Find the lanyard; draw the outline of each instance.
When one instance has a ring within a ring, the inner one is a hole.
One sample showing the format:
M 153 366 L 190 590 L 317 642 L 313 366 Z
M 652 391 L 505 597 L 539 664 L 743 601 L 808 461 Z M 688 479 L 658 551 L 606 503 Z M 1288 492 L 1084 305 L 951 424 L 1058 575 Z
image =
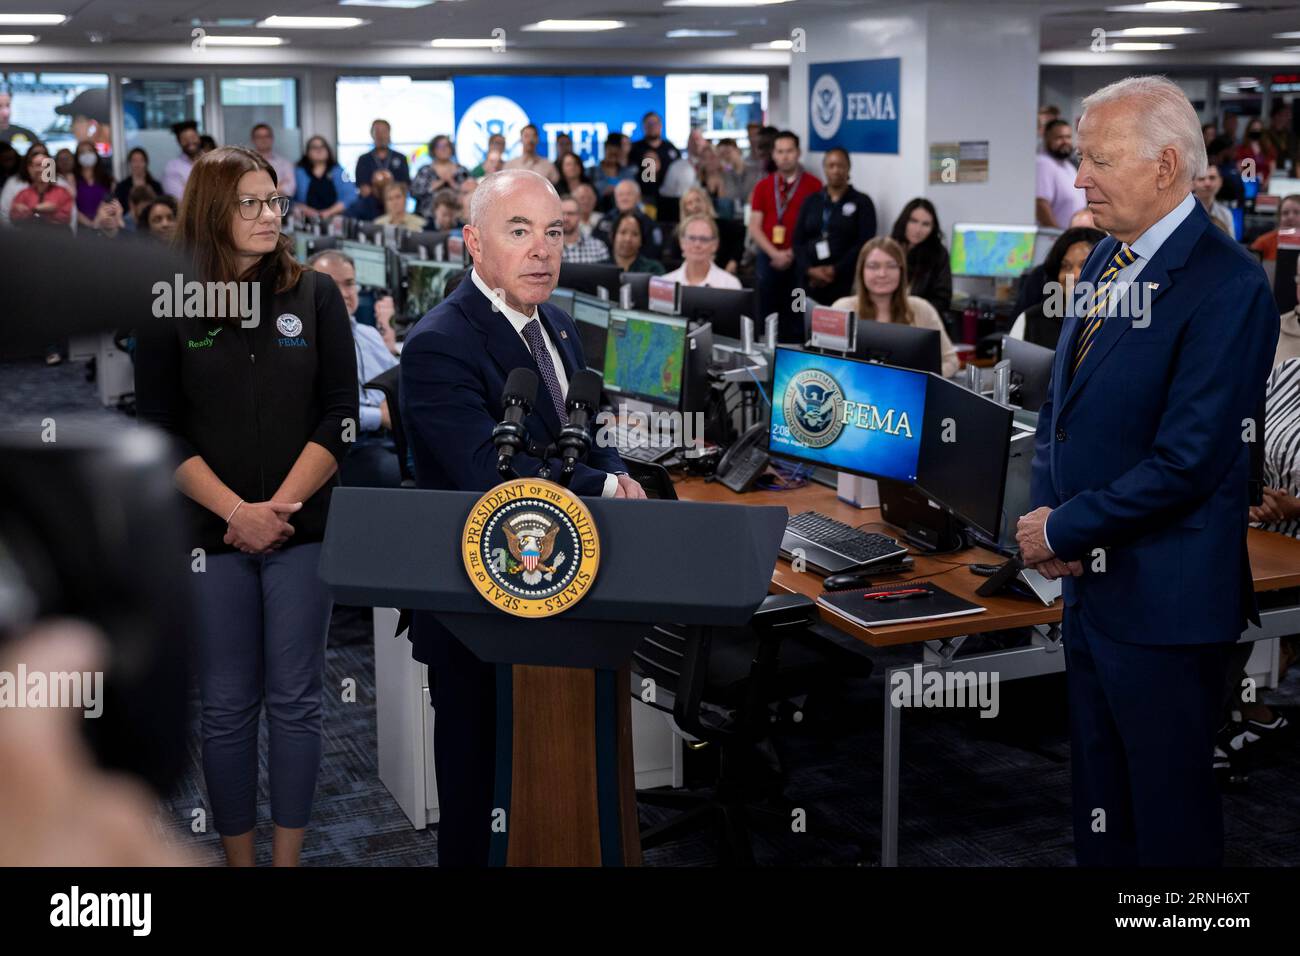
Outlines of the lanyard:
M 781 198 L 781 192 L 780 185 L 782 179 L 779 173 L 774 175 L 774 198 L 776 210 L 776 219 L 779 224 L 783 219 L 785 211 L 788 207 L 790 199 L 796 194 L 802 178 L 802 170 L 792 184 L 790 190 L 789 197 L 783 202 Z

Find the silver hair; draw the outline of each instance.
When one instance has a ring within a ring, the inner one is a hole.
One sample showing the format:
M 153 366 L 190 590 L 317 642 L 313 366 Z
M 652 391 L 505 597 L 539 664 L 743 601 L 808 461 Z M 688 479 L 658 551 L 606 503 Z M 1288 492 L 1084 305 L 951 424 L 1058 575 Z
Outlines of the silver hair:
M 355 270 L 355 263 L 353 258 L 343 251 L 336 249 L 325 249 L 310 256 L 306 261 L 305 265 L 311 269 L 315 270 L 317 266 L 330 260 L 337 260 L 351 267 Z
M 615 187 L 615 190 L 624 183 L 628 183 L 636 189 L 638 200 L 642 197 L 642 192 L 639 183 L 634 179 L 625 179 L 620 181 Z
M 558 192 L 548 178 L 530 170 L 522 169 L 503 169 L 484 177 L 472 194 L 470 204 L 470 225 L 476 227 L 480 226 L 487 212 L 488 207 L 494 203 L 518 181 L 530 179 L 543 183 L 555 197 L 559 198 Z
M 1085 111 L 1093 106 L 1120 101 L 1134 101 L 1137 122 L 1143 139 L 1139 154 L 1146 159 L 1155 159 L 1164 148 L 1171 147 L 1177 152 L 1184 177 L 1190 182 L 1205 172 L 1208 161 L 1200 120 L 1186 95 L 1178 85 L 1164 76 L 1147 75 L 1126 78 L 1099 89 L 1084 99 L 1082 105 Z

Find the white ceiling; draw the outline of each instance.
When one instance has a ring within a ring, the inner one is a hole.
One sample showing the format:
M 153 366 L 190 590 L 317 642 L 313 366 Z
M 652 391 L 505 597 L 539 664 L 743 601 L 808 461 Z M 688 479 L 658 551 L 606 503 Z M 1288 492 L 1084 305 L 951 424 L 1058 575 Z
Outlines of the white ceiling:
M 287 39 L 292 50 L 321 50 L 345 56 L 351 50 L 361 58 L 402 47 L 427 49 L 433 37 L 488 37 L 497 28 L 505 30 L 507 47 L 521 51 L 630 50 L 670 53 L 749 50 L 750 44 L 788 37 L 802 20 L 836 15 L 860 16 L 874 7 L 898 6 L 885 0 L 801 0 L 768 6 L 720 7 L 665 7 L 662 0 L 485 0 L 445 0 L 414 10 L 345 6 L 331 0 L 19 0 L 0 0 L 0 12 L 58 12 L 73 16 L 63 26 L 25 28 L 0 26 L 0 32 L 35 32 L 47 48 L 137 44 L 187 45 L 196 22 L 212 33 L 238 34 L 263 32 L 249 26 L 216 26 L 221 18 L 257 20 L 268 15 L 358 16 L 372 22 L 351 30 L 267 30 Z M 1115 30 L 1143 25 L 1200 27 L 1207 32 L 1170 39 L 1179 49 L 1170 57 L 1246 51 L 1275 51 L 1278 63 L 1293 62 L 1300 69 L 1300 54 L 1282 52 L 1284 47 L 1300 45 L 1300 40 L 1275 40 L 1273 33 L 1300 29 L 1300 2 L 1243 2 L 1243 10 L 1205 14 L 1141 14 L 1108 12 L 1103 4 L 1061 0 L 1004 0 L 1003 6 L 1036 7 L 1042 11 L 1042 48 L 1045 54 L 1087 54 L 1094 29 Z M 589 34 L 522 32 L 521 26 L 542 18 L 613 18 L 628 22 L 626 29 Z M 683 28 L 736 30 L 738 36 L 725 38 L 666 39 L 666 31 Z M 1164 54 L 1142 55 L 1148 62 L 1159 62 Z M 653 69 L 652 62 L 630 64 Z

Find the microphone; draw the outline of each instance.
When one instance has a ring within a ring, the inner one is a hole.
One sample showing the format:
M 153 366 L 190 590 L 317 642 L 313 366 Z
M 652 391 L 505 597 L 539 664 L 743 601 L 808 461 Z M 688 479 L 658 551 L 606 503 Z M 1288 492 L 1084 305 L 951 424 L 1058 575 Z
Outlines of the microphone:
M 573 375 L 566 401 L 566 407 L 568 422 L 561 430 L 557 444 L 562 458 L 561 480 L 565 481 L 571 476 L 579 459 L 585 457 L 590 450 L 591 440 L 587 427 L 598 408 L 603 379 L 601 375 L 589 369 L 584 369 Z
M 533 408 L 538 386 L 538 376 L 528 368 L 516 368 L 509 373 L 503 390 L 502 401 L 504 408 L 504 419 L 493 429 L 492 438 L 498 452 L 497 470 L 504 480 L 516 477 L 511 461 L 516 452 L 526 447 L 529 438 L 523 422 Z

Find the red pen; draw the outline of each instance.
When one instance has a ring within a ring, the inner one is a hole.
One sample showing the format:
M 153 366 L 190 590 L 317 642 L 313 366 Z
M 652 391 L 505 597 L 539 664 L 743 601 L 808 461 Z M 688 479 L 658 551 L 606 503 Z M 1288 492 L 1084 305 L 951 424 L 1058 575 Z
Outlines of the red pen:
M 877 592 L 870 594 L 865 594 L 863 599 L 872 600 L 877 600 L 885 598 L 917 594 L 929 594 L 928 589 L 922 588 L 913 588 L 901 590 L 882 592 Z

